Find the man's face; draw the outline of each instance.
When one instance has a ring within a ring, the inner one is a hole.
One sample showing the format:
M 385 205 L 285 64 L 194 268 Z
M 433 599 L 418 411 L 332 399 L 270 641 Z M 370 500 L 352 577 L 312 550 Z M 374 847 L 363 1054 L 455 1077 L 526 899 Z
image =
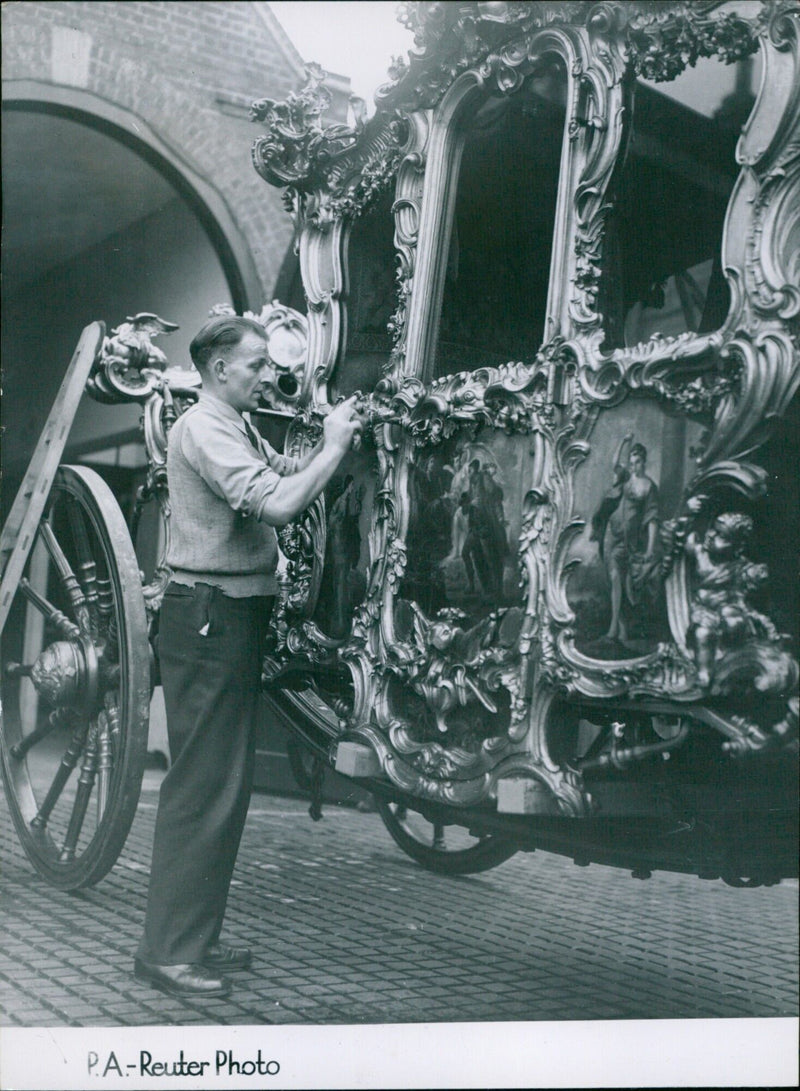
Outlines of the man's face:
M 237 346 L 226 348 L 220 358 L 224 364 L 219 390 L 220 396 L 233 408 L 239 412 L 251 411 L 258 408 L 263 384 L 269 378 L 271 366 L 269 362 L 266 339 L 254 331 L 248 330 Z

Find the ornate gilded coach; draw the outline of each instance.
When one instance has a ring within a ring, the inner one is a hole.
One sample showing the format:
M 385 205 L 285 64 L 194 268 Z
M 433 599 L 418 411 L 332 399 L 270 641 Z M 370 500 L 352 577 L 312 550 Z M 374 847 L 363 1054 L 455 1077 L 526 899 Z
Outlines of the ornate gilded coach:
M 800 314 L 797 7 L 789 4 L 746 5 L 748 18 L 714 4 L 422 3 L 405 6 L 416 39 L 408 66 L 397 61 L 370 123 L 324 126 L 324 94 L 316 77 L 287 103 L 256 102 L 252 114 L 268 131 L 254 146 L 255 169 L 283 191 L 296 228 L 308 314 L 308 357 L 297 401 L 304 411 L 291 426 L 289 444 L 299 449 L 313 438 L 313 412 L 357 388 L 367 394 L 370 436 L 326 499 L 285 541 L 292 579 L 281 638 L 291 655 L 347 667 L 353 690 L 346 735 L 376 752 L 385 777 L 423 797 L 460 804 L 521 799 L 514 782 L 529 782 L 525 808 L 578 817 L 594 811 L 584 746 L 595 751 L 597 727 L 621 719 L 614 764 L 634 763 L 710 736 L 731 756 L 779 750 L 794 736 L 797 643 L 791 517 L 791 448 L 785 431 L 771 456 L 778 475 L 758 464 L 758 451 L 783 418 L 798 384 L 797 321 Z M 744 69 L 760 51 L 762 83 L 747 117 L 695 117 L 657 91 L 702 57 Z M 785 583 L 769 586 L 765 555 Z M 783 508 L 762 503 L 774 482 Z
M 339 399 L 358 391 L 366 423 L 363 441 L 306 516 L 280 533 L 287 566 L 264 679 L 267 692 L 314 754 L 372 789 L 397 843 L 427 866 L 471 871 L 537 845 L 646 872 L 653 865 L 756 884 L 796 872 L 796 762 L 798 746 L 797 409 L 800 279 L 800 15 L 794 2 L 761 3 L 407 3 L 402 16 L 415 35 L 408 62 L 394 61 L 372 119 L 327 125 L 321 71 L 285 102 L 255 102 L 252 116 L 265 130 L 252 149 L 256 171 L 282 190 L 296 229 L 305 304 L 264 308 L 276 373 L 263 410 L 264 426 L 293 453 L 315 443 L 324 413 Z M 164 431 L 165 380 L 139 365 L 125 380 L 159 386 L 147 428 Z M 152 490 L 165 505 L 162 446 L 153 443 Z M 448 851 L 445 830 L 455 824 L 472 829 L 475 843 Z M 94 365 L 94 392 L 114 384 L 108 352 Z M 429 821 L 430 837 L 411 826 L 411 811 Z M 163 571 L 147 593 L 156 608 Z

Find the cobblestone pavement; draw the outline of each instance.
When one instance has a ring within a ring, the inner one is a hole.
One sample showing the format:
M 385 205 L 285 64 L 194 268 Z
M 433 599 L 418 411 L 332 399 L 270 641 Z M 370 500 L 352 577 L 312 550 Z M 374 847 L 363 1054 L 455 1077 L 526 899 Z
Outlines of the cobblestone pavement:
M 19 847 L 4 802 L 0 805 L 2 882 L 0 960 L 0 1024 L 22 1026 L 137 1026 L 155 1024 L 310 1024 L 779 1016 L 797 1015 L 797 882 L 748 891 L 661 872 L 641 883 L 620 870 L 598 866 L 580 870 L 567 860 L 544 853 L 520 854 L 492 871 L 466 878 L 445 878 L 424 871 L 395 848 L 377 815 L 329 804 L 320 823 L 311 823 L 304 800 L 257 795 L 252 801 L 229 904 L 226 938 L 255 948 L 254 972 L 235 974 L 235 990 L 228 999 L 190 1002 L 169 998 L 134 981 L 130 969 L 142 925 L 158 777 L 148 772 L 135 824 L 117 866 L 97 887 L 77 895 L 54 891 L 35 875 Z

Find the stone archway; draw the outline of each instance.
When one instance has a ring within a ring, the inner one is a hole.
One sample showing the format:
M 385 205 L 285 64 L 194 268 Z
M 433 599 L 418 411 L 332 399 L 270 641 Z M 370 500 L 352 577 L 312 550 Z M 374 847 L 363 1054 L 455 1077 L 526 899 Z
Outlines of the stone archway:
M 27 463 L 81 327 L 97 317 L 113 325 L 136 310 L 153 310 L 183 327 L 163 345 L 173 363 L 188 363 L 188 341 L 215 302 L 230 302 L 238 309 L 261 308 L 262 290 L 249 247 L 218 190 L 193 168 L 186 155 L 167 145 L 142 119 L 90 92 L 29 81 L 9 81 L 4 84 L 3 175 L 5 221 L 3 263 L 6 468 L 10 477 Z M 135 410 L 98 408 L 88 403 L 81 409 L 72 441 L 73 452 L 90 449 L 104 438 L 128 436 L 138 420 Z
M 19 111 L 71 119 L 108 136 L 134 152 L 164 177 L 187 203 L 207 233 L 224 267 L 237 309 L 261 307 L 263 292 L 250 248 L 222 193 L 191 161 L 188 153 L 163 139 L 143 118 L 132 111 L 90 91 L 32 80 L 4 80 L 2 106 L 5 115 Z M 50 169 L 53 164 L 43 163 L 41 169 Z

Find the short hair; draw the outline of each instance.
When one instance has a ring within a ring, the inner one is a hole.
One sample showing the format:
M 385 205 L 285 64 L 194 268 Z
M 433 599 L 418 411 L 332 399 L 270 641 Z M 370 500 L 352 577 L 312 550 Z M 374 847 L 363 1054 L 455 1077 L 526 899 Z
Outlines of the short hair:
M 267 342 L 266 330 L 254 319 L 233 315 L 223 315 L 214 317 L 204 324 L 192 340 L 189 350 L 191 358 L 198 370 L 202 372 L 206 369 L 215 353 L 238 345 L 248 331 L 258 333 Z

